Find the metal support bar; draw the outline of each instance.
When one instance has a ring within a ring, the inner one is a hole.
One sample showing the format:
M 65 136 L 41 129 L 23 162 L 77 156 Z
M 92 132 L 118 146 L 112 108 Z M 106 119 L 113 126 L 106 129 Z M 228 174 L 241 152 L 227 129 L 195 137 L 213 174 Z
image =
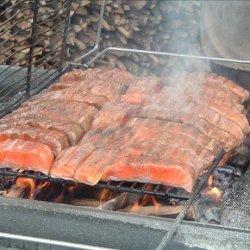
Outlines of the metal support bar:
M 72 1 L 73 0 L 69 0 L 68 2 L 67 0 L 66 7 L 67 9 L 65 23 L 63 34 L 62 45 L 60 59 L 59 69 L 62 73 L 63 69 L 63 62 L 65 58 L 66 50 L 66 46 L 67 38 L 69 29 L 70 21 L 71 23 L 70 12 L 70 8 Z
M 217 57 L 212 57 L 196 55 L 182 54 L 178 53 L 166 52 L 152 51 L 144 50 L 132 49 L 128 48 L 112 47 L 107 47 L 100 52 L 93 58 L 86 63 L 87 67 L 88 66 L 92 65 L 95 61 L 109 52 L 113 52 L 111 51 L 118 52 L 123 52 L 145 54 L 159 56 L 170 56 L 183 58 L 196 59 L 206 60 L 215 61 L 225 62 L 246 64 L 250 64 L 250 60 L 242 60 L 232 59 L 228 59 Z
M 151 195 L 161 197 L 165 199 L 173 199 L 184 200 L 184 201 L 189 199 L 189 195 L 180 194 L 164 191 L 168 189 L 163 185 L 159 185 L 146 184 L 136 182 L 114 181 L 110 181 L 106 182 L 100 182 L 91 188 L 100 189 L 107 189 L 118 192 L 137 193 L 135 194 Z M 31 173 L 27 172 L 16 172 L 9 170 L 3 167 L 0 171 L 0 176 L 6 176 L 26 178 L 35 179 L 33 180 L 49 181 L 57 183 L 72 185 L 75 185 L 76 183 L 72 181 L 63 179 L 55 178 L 45 175 L 36 173 L 36 174 Z M 81 183 L 83 187 L 88 185 Z M 148 188 L 149 185 L 153 188 Z
M 71 249 L 75 249 L 94 250 L 107 250 L 111 248 L 105 248 L 101 247 L 93 246 L 82 244 L 75 243 L 63 241 L 54 240 L 42 238 L 28 236 L 22 235 L 12 234 L 8 233 L 4 233 L 0 232 L 0 238 L 7 239 L 23 241 L 27 242 L 38 243 L 48 245 L 50 245 L 69 248 Z
M 95 46 L 88 52 L 84 54 L 71 63 L 72 66 L 76 66 L 86 68 L 90 66 L 92 64 L 98 59 L 107 53 L 111 51 L 119 51 L 123 52 L 134 53 L 149 54 L 157 56 L 171 56 L 183 58 L 196 59 L 206 60 L 213 61 L 226 62 L 244 64 L 250 64 L 250 60 L 243 60 L 231 58 L 227 58 L 213 57 L 197 55 L 182 54 L 180 53 L 164 52 L 145 50 L 132 49 L 128 48 L 112 47 L 108 47 L 104 49 L 97 54 L 91 59 L 87 62 L 82 64 L 78 62 L 80 61 L 87 58 L 96 52 L 97 52 L 100 47 L 101 33 L 102 27 L 105 8 L 105 0 L 103 0 L 102 3 L 100 11 L 100 16 L 96 38 Z
M 101 35 L 103 20 L 104 13 L 106 1 L 104 0 L 102 2 L 102 3 L 100 11 L 100 18 L 99 20 L 97 32 L 95 45 L 94 46 L 90 51 L 76 59 L 72 64 L 73 65 L 78 64 L 76 63 L 88 57 L 94 53 L 99 49 L 100 39 L 101 39 Z
M 196 186 L 191 196 L 185 205 L 182 210 L 176 218 L 175 222 L 173 226 L 170 231 L 168 231 L 162 239 L 156 250 L 161 250 L 165 249 L 165 248 L 172 238 L 180 226 L 180 225 L 184 218 L 188 210 L 194 201 L 200 193 L 200 192 L 203 188 L 207 182 L 209 177 L 213 172 L 223 157 L 226 151 L 222 150 L 221 151 L 215 159 L 211 167 L 210 168 L 200 180 Z
M 33 6 L 32 5 L 34 14 L 33 17 L 32 28 L 30 40 L 30 47 L 28 63 L 27 75 L 26 84 L 26 95 L 29 96 L 30 94 L 30 82 L 32 69 L 33 57 L 33 52 L 35 47 L 35 43 L 36 35 L 35 37 L 36 31 L 36 26 L 37 22 L 38 10 L 39 0 L 35 0 Z

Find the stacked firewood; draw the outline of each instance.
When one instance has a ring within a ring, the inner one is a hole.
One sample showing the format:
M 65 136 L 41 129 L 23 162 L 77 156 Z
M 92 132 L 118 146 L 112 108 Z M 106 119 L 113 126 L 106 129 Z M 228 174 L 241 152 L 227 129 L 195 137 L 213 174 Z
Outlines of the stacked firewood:
M 136 0 L 106 0 L 103 27 L 100 46 L 101 49 L 111 46 L 137 49 L 163 51 L 170 50 L 177 51 L 180 44 L 180 50 L 188 51 L 183 48 L 183 44 L 198 44 L 197 34 L 199 5 L 196 1 L 189 1 L 186 3 L 182 1 Z M 71 8 L 71 23 L 68 35 L 66 53 L 66 58 L 68 62 L 73 61 L 91 49 L 95 44 L 101 4 L 102 0 L 73 0 Z M 13 10 L 5 12 L 0 18 L 2 23 L 11 18 L 11 20 L 0 26 L 0 34 L 8 27 L 9 31 L 1 35 L 1 41 L 8 41 L 4 44 L 13 47 L 10 51 L 0 46 L 1 51 L 6 50 L 5 55 L 1 54 L 0 57 L 2 63 L 11 53 L 15 52 L 6 63 L 10 64 L 17 60 L 21 61 L 15 64 L 25 66 L 28 62 L 28 56 L 29 48 L 26 46 L 29 41 L 33 15 L 32 9 L 28 7 L 31 1 L 24 4 L 16 4 L 20 1 L 10 0 L 8 8 L 12 5 Z M 38 9 L 40 14 L 43 13 L 39 18 L 44 18 L 44 23 L 39 24 L 37 32 L 45 32 L 39 41 L 35 46 L 35 62 L 49 54 L 43 67 L 48 68 L 56 63 L 60 60 L 60 49 L 56 49 L 60 44 L 61 40 L 56 41 L 58 33 L 54 32 L 60 27 L 56 26 L 64 19 L 66 15 L 63 11 L 64 0 L 57 1 L 39 0 L 40 4 L 45 6 Z M 107 53 L 103 58 L 98 60 L 98 64 L 106 65 L 128 70 L 139 75 L 144 75 L 157 69 L 164 69 L 168 63 L 168 58 L 142 54 L 130 53 L 116 53 Z M 24 17 L 28 19 L 23 21 Z M 13 36 L 19 30 L 18 34 Z M 59 12 L 54 10 L 59 9 Z M 55 43 L 51 44 L 53 40 Z
M 199 15 L 200 3 L 196 1 L 183 1 L 137 0 L 106 0 L 106 4 L 102 34 L 102 39 L 100 45 L 101 49 L 112 46 L 115 47 L 125 47 L 135 49 L 192 53 L 197 52 L 199 46 Z M 100 0 L 91 1 L 89 0 L 73 0 L 73 9 L 72 26 L 69 35 L 69 49 L 68 54 L 69 58 L 73 60 L 86 51 L 89 51 L 95 45 L 101 2 Z M 98 60 L 98 64 L 113 66 L 128 70 L 133 73 L 139 75 L 147 75 L 148 73 L 164 71 L 167 68 L 169 61 L 167 57 L 163 57 L 134 53 L 124 53 L 120 52 L 112 53 L 110 52 L 102 58 Z M 169 66 L 173 67 L 176 63 L 175 61 Z
M 162 20 L 162 14 L 159 9 L 159 0 L 153 0 L 148 1 L 144 0 L 139 1 L 125 0 L 115 0 L 117 1 L 107 0 L 105 9 L 101 44 L 101 49 L 112 46 L 119 47 L 126 47 L 135 49 L 158 50 L 160 51 L 169 38 L 170 35 L 156 36 L 163 32 L 161 24 Z M 69 55 L 75 58 L 79 55 L 79 51 L 85 52 L 84 51 L 89 50 L 94 46 L 96 38 L 96 33 L 98 24 L 101 1 L 79 1 L 75 0 L 73 6 L 74 14 L 72 18 L 72 27 L 69 33 Z M 117 53 L 113 54 L 109 53 L 105 57 L 98 61 L 99 64 L 109 65 L 117 67 L 121 69 L 126 69 L 134 73 L 145 73 L 152 64 L 159 63 L 160 59 L 154 56 L 139 55 L 134 53 Z
M 38 12 L 35 19 L 34 16 L 34 1 L 26 1 L 11 0 L 3 2 L 0 6 L 0 64 L 3 64 L 19 66 L 26 66 L 30 63 L 36 67 L 50 68 L 59 64 L 61 53 L 60 53 L 64 28 L 64 20 L 66 15 L 67 9 L 65 5 L 66 1 L 65 0 L 59 1 L 52 1 L 40 0 L 38 4 L 39 4 Z M 29 57 L 30 52 L 32 49 L 32 61 Z

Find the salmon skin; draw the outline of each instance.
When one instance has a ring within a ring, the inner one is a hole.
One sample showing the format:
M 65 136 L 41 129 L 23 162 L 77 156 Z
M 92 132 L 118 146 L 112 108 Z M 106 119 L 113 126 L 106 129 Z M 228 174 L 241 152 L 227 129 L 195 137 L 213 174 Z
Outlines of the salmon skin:
M 37 170 L 57 178 L 63 178 L 90 185 L 94 185 L 100 181 L 115 180 L 136 181 L 144 183 L 157 183 L 175 186 L 191 191 L 197 178 L 210 167 L 213 161 L 222 149 L 228 152 L 227 157 L 242 143 L 249 132 L 249 124 L 245 116 L 246 112 L 243 104 L 249 99 L 249 92 L 228 79 L 214 74 L 202 72 L 185 73 L 163 78 L 150 77 L 138 78 L 131 75 L 127 72 L 116 69 L 96 68 L 97 69 L 78 70 L 66 73 L 60 78 L 59 82 L 53 85 L 47 90 L 32 98 L 11 114 L 0 120 L 0 163 L 7 163 L 14 168 L 29 169 Z M 32 145 L 34 149 L 30 154 L 27 150 Z M 37 157 L 38 148 L 44 153 Z

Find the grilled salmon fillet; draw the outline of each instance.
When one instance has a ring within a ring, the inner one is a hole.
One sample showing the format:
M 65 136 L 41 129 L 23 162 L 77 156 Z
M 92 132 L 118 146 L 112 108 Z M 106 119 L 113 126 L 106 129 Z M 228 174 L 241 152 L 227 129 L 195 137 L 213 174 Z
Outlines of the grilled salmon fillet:
M 77 70 L 66 73 L 53 85 L 43 92 L 27 101 L 18 109 L 0 120 L 0 167 L 6 167 L 6 164 L 12 168 L 31 169 L 59 178 L 69 179 L 78 182 L 94 185 L 100 181 L 115 180 L 137 181 L 147 183 L 159 183 L 183 188 L 191 192 L 197 178 L 210 167 L 213 161 L 222 149 L 226 150 L 229 156 L 233 150 L 242 144 L 249 131 L 249 125 L 244 104 L 249 98 L 249 92 L 228 79 L 211 73 L 200 72 L 177 74 L 170 77 L 159 78 L 153 77 L 138 78 L 131 75 L 127 72 L 116 69 L 96 68 L 97 69 Z
M 39 171 L 45 174 L 48 174 L 54 159 L 52 152 L 49 147 L 43 144 L 36 142 L 26 141 L 18 139 L 11 140 L 10 139 L 0 142 L 0 164 L 4 165 L 5 167 L 9 167 L 15 169 L 32 170 Z

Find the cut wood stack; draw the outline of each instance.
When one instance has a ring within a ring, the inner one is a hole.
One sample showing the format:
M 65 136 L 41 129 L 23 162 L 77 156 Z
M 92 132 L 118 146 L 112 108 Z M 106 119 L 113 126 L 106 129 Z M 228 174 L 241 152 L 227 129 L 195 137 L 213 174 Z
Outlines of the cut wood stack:
M 191 51 L 189 47 L 198 44 L 198 24 L 199 3 L 191 1 L 184 3 L 182 1 L 136 0 L 107 0 L 105 9 L 101 43 L 100 45 L 101 49 L 111 46 L 150 50 L 163 51 L 169 50 L 176 51 Z M 6 8 L 12 6 L 13 8 L 1 16 L 0 35 L 1 33 L 1 41 L 7 41 L 4 45 L 0 46 L 1 52 L 15 44 L 12 49 L 7 49 L 0 57 L 1 61 L 7 60 L 7 65 L 20 60 L 16 65 L 26 66 L 28 62 L 28 55 L 29 49 L 26 45 L 28 44 L 31 30 L 31 22 L 33 15 L 29 0 L 22 4 L 15 0 L 11 0 Z M 67 61 L 72 61 L 92 48 L 95 44 L 101 4 L 101 0 L 89 1 L 91 0 L 73 0 L 72 4 L 71 13 L 72 18 L 67 43 Z M 40 4 L 45 6 L 39 8 L 39 12 L 44 14 L 38 19 L 44 19 L 44 23 L 39 25 L 37 32 L 47 32 L 39 37 L 39 43 L 36 38 L 35 53 L 35 61 L 43 57 L 47 54 L 46 63 L 39 61 L 35 65 L 43 63 L 45 68 L 49 68 L 60 60 L 60 52 L 56 49 L 60 44 L 61 40 L 57 41 L 59 33 L 56 33 L 57 25 L 65 18 L 66 14 L 62 7 L 66 0 L 55 1 L 39 0 Z M 98 64 L 107 65 L 130 71 L 139 75 L 147 75 L 150 69 L 151 73 L 157 69 L 165 68 L 168 62 L 167 58 L 133 53 L 110 53 L 98 60 Z M 11 17 L 10 22 L 2 23 Z M 25 22 L 23 18 L 29 18 Z M 9 29 L 6 33 L 6 28 Z
M 158 50 L 162 49 L 169 38 L 169 35 L 162 37 L 157 36 L 162 30 L 161 21 L 162 23 L 162 15 L 159 9 L 159 0 L 141 1 L 127 1 L 115 0 L 117 1 L 107 0 L 104 15 L 103 29 L 101 45 L 101 49 L 112 46 L 119 47 L 127 47 L 135 49 Z M 73 4 L 74 15 L 72 19 L 72 28 L 69 33 L 69 54 L 74 58 L 79 57 L 79 50 L 83 52 L 90 49 L 94 46 L 96 38 L 96 33 L 98 24 L 101 1 L 79 1 L 75 0 Z M 110 53 L 97 62 L 99 63 L 114 66 L 124 70 L 126 69 L 134 73 L 145 74 L 148 68 L 156 63 L 160 62 L 160 59 L 153 56 L 140 55 L 136 54 L 120 53 L 112 54 Z M 167 62 L 163 61 L 161 62 L 165 64 Z
M 39 6 L 36 23 L 37 21 L 37 24 L 32 32 L 32 26 L 34 22 L 33 1 L 25 1 L 11 0 L 9 1 L 5 1 L 1 4 L 0 15 L 0 48 L 1 52 L 0 57 L 0 64 L 5 64 L 9 65 L 12 64 L 16 66 L 27 66 L 29 63 L 30 44 L 33 44 L 33 53 L 32 64 L 37 67 L 41 66 L 45 68 L 51 68 L 60 62 L 60 50 L 62 42 L 62 36 L 64 29 L 64 21 L 66 13 L 65 4 L 66 0 L 58 1 L 53 1 L 39 0 Z
M 196 1 L 185 1 L 135 0 L 107 0 L 104 14 L 103 33 L 102 31 L 101 49 L 112 46 L 117 47 L 124 47 L 136 49 L 179 52 L 193 54 L 201 54 L 199 38 L 199 17 L 200 3 Z M 82 50 L 89 51 L 95 44 L 96 33 L 98 24 L 101 1 L 80 0 L 74 0 L 73 6 L 74 14 L 72 20 L 72 28 L 70 32 L 69 52 L 70 58 L 77 58 Z M 103 58 L 98 60 L 98 64 L 108 65 L 117 67 L 123 70 L 128 70 L 133 73 L 139 75 L 145 75 L 154 73 L 158 73 L 165 69 L 169 62 L 168 58 L 164 57 L 157 57 L 153 55 L 149 55 L 130 53 L 109 53 Z M 191 63 L 181 61 L 179 68 L 184 66 L 190 68 Z M 170 61 L 171 70 L 176 67 L 176 61 Z M 191 64 L 196 66 L 196 61 Z

